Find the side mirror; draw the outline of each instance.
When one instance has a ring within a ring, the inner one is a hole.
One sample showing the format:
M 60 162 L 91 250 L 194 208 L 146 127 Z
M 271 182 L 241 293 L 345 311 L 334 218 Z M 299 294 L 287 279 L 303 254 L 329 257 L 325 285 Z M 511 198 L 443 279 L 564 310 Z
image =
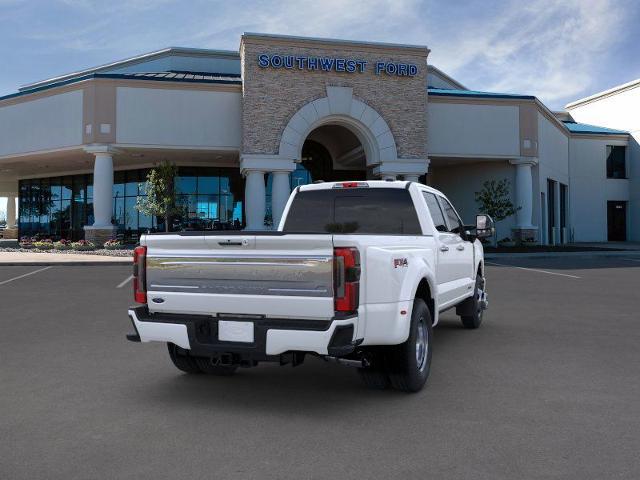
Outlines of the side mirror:
M 495 227 L 493 219 L 488 215 L 484 214 L 480 214 L 476 216 L 476 224 L 475 228 L 476 230 L 475 234 L 476 238 L 485 238 L 492 237 L 495 233 Z

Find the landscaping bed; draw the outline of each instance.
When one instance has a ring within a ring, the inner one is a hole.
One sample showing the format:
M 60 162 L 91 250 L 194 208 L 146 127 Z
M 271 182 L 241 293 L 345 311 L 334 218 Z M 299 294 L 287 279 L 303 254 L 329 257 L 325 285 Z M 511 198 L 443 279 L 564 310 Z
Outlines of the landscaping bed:
M 29 253 L 45 253 L 62 255 L 71 254 L 91 255 L 121 257 L 131 257 L 133 254 L 133 246 L 132 248 L 114 249 L 109 249 L 81 250 L 68 249 L 64 250 L 33 248 L 0 248 L 0 252 Z

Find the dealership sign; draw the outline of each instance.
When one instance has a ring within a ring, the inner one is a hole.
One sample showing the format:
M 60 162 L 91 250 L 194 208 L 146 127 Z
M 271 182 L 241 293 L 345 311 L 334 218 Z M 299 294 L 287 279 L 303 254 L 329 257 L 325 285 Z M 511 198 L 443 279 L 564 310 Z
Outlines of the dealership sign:
M 336 72 L 342 72 L 352 74 L 363 73 L 367 71 L 369 62 L 357 59 L 349 59 L 334 57 L 317 57 L 271 54 L 260 54 L 258 57 L 258 65 L 263 68 L 315 71 Z M 375 61 L 372 68 L 376 75 L 401 76 L 414 77 L 417 73 L 417 65 L 413 64 L 379 61 Z

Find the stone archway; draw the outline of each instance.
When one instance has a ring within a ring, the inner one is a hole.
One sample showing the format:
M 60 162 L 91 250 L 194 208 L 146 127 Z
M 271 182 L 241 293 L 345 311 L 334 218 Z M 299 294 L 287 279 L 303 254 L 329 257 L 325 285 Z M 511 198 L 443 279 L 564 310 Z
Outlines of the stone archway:
M 299 161 L 305 140 L 312 131 L 324 125 L 340 125 L 350 130 L 358 139 L 362 145 L 365 152 L 367 166 L 383 164 L 397 161 L 397 150 L 395 140 L 387 123 L 381 115 L 365 103 L 353 97 L 352 88 L 346 87 L 326 86 L 327 96 L 307 103 L 293 115 L 284 129 L 281 137 L 278 155 L 283 158 Z

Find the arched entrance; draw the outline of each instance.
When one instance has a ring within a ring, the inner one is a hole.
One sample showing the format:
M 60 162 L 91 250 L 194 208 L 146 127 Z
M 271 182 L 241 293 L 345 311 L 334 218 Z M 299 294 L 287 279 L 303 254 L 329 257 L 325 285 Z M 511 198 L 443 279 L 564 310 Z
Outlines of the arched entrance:
M 354 97 L 351 87 L 326 86 L 327 96 L 307 103 L 292 115 L 282 132 L 276 154 L 245 153 L 241 155 L 241 170 L 246 179 L 245 209 L 248 229 L 272 228 L 277 226 L 285 207 L 291 188 L 318 180 L 328 181 L 355 180 L 374 178 L 416 178 L 426 171 L 427 159 L 399 159 L 394 136 L 384 118 L 375 110 L 362 101 Z
M 327 124 L 319 127 L 310 132 L 303 144 L 301 153 L 300 166 L 307 172 L 310 181 L 319 181 L 363 180 L 367 178 L 366 154 L 360 141 L 355 134 L 344 126 L 332 124 Z

